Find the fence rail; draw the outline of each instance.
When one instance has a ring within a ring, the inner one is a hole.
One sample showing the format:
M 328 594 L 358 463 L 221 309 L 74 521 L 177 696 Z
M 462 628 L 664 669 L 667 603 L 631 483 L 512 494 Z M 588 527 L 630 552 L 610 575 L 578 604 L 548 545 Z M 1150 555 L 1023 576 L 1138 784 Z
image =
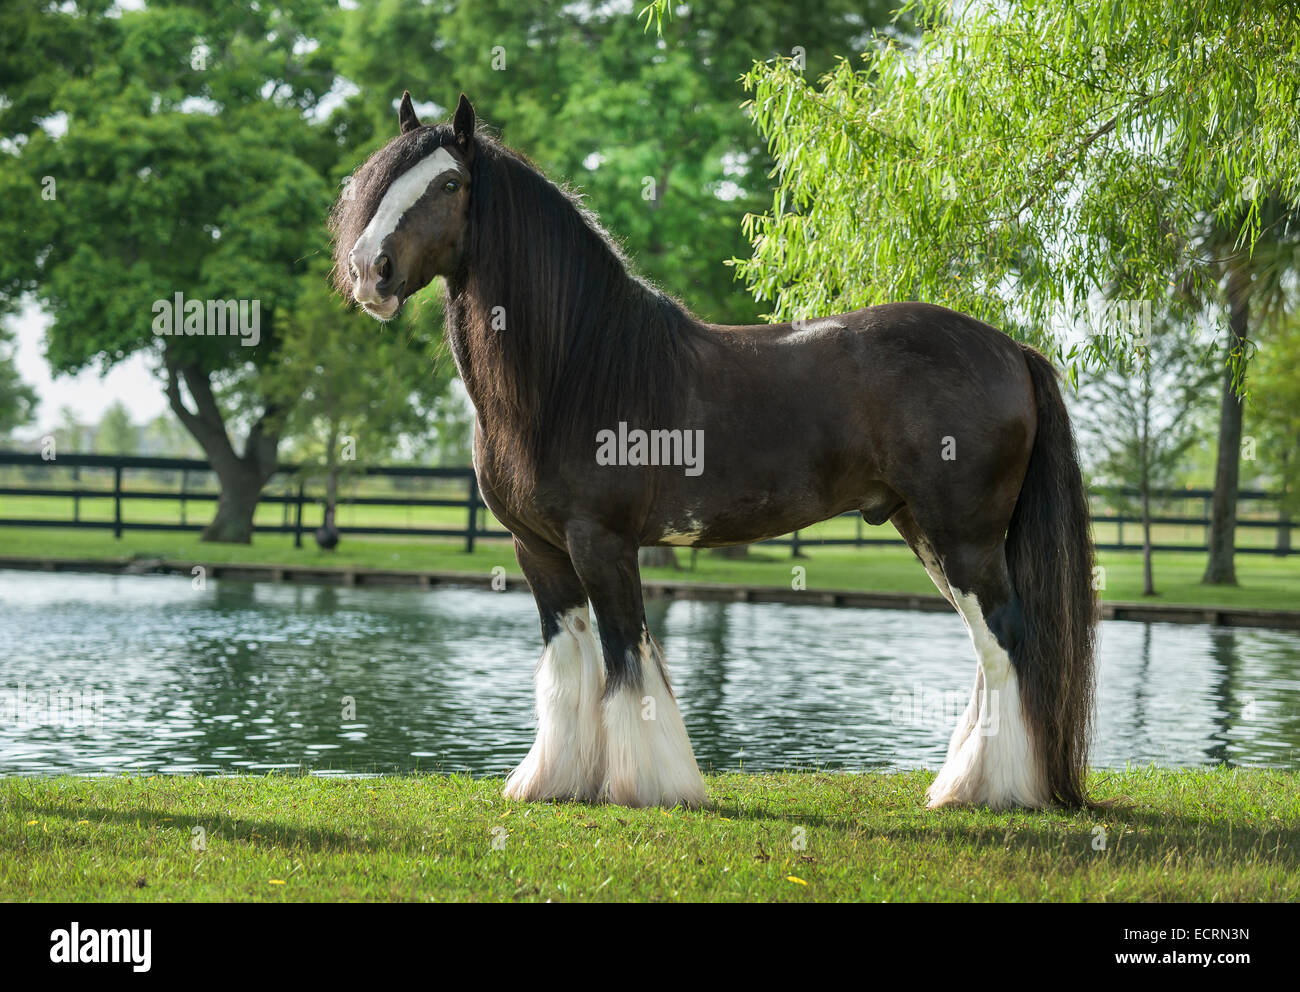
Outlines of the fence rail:
M 220 497 L 210 465 L 204 460 L 137 456 L 70 454 L 47 460 L 36 454 L 0 452 L 0 507 L 9 500 L 71 499 L 69 516 L 0 516 L 0 526 L 111 529 L 119 539 L 125 531 L 199 531 L 208 520 L 190 521 L 190 504 L 211 504 Z M 509 532 L 495 525 L 480 497 L 471 468 L 427 468 L 411 466 L 371 466 L 350 471 L 346 491 L 338 500 L 340 507 L 436 510 L 458 510 L 459 526 L 396 526 L 389 522 L 361 521 L 338 526 L 342 534 L 457 538 L 472 552 L 478 539 L 509 539 Z M 255 533 L 293 534 L 296 547 L 315 526 L 306 522 L 306 512 L 323 504 L 324 495 L 314 478 L 320 469 L 282 464 L 263 491 L 260 505 L 281 508 L 280 523 L 255 520 Z M 1183 512 L 1153 516 L 1153 527 L 1165 536 L 1153 542 L 1155 551 L 1206 551 L 1211 494 L 1210 490 L 1161 490 L 1152 494 L 1157 504 L 1198 504 L 1200 515 Z M 1283 555 L 1300 553 L 1300 542 L 1291 540 L 1295 524 L 1279 509 L 1276 495 L 1264 491 L 1245 490 L 1240 493 L 1237 526 L 1245 533 L 1275 531 L 1273 544 L 1238 542 L 1238 552 Z M 1140 550 L 1140 518 L 1119 508 L 1137 496 L 1133 489 L 1096 489 L 1093 494 L 1093 528 L 1114 528 L 1114 540 L 1097 539 L 1101 550 Z M 868 536 L 861 515 L 847 512 L 842 519 L 853 522 L 851 536 L 833 536 L 851 529 L 843 522 L 830 533 L 794 533 L 760 543 L 788 547 L 795 556 L 806 546 L 841 546 L 864 547 L 901 544 L 901 538 Z M 134 501 L 178 503 L 179 520 L 128 519 L 123 506 Z M 112 518 L 88 518 L 83 515 L 83 500 L 112 500 Z M 1200 530 L 1198 543 L 1170 543 L 1166 538 L 1172 528 Z M 376 491 L 385 485 L 388 490 L 423 487 L 432 491 L 461 490 L 447 495 L 412 495 Z M 47 476 L 62 469 L 72 472 L 72 485 L 50 485 Z M 111 484 L 85 485 L 84 474 L 111 476 Z M 130 486 L 128 477 L 148 476 L 151 487 Z M 1125 541 L 1126 527 L 1139 541 Z M 1271 516 L 1255 510 L 1272 505 Z
M 189 521 L 187 512 L 190 503 L 214 503 L 220 497 L 216 488 L 190 488 L 193 476 L 213 473 L 206 460 L 152 457 L 70 454 L 47 460 L 33 454 L 0 452 L 0 474 L 8 468 L 24 469 L 27 474 L 62 469 L 72 470 L 74 482 L 79 482 L 83 469 L 112 472 L 112 487 L 25 485 L 0 484 L 0 497 L 71 498 L 73 511 L 70 518 L 0 516 L 0 526 L 16 526 L 112 529 L 118 539 L 126 531 L 200 531 L 208 521 Z M 465 494 L 451 498 L 387 495 L 376 496 L 348 495 L 339 499 L 339 505 L 405 508 L 448 508 L 462 510 L 465 524 L 454 527 L 395 526 L 365 523 L 338 527 L 344 534 L 393 535 L 460 538 L 470 553 L 479 538 L 509 538 L 509 531 L 485 523 L 486 506 L 481 501 L 472 468 L 426 468 L 410 466 L 369 466 L 351 471 L 356 478 L 440 481 L 463 486 Z M 293 534 L 295 546 L 301 547 L 303 534 L 316 528 L 305 521 L 305 509 L 323 503 L 324 494 L 308 490 L 308 478 L 318 469 L 286 464 L 279 467 L 260 497 L 259 504 L 283 507 L 281 523 L 255 521 L 254 533 Z M 134 500 L 178 502 L 181 521 L 127 520 L 122 505 Z M 180 475 L 177 489 L 140 489 L 123 485 L 126 472 Z M 83 499 L 113 500 L 112 519 L 85 519 L 80 511 Z

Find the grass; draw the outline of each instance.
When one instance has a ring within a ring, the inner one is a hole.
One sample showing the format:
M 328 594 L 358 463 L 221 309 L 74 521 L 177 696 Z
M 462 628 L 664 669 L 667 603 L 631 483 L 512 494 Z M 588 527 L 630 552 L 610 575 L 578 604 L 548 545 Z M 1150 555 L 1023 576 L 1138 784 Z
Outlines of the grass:
M 305 566 L 330 565 L 490 574 L 497 565 L 519 575 L 509 541 L 480 541 L 474 554 L 465 554 L 462 542 L 413 538 L 345 537 L 337 551 L 324 554 L 308 538 L 303 549 L 294 549 L 291 536 L 261 534 L 252 545 L 203 544 L 194 534 L 127 532 L 119 541 L 106 531 L 0 527 L 0 555 L 109 558 L 158 557 L 181 561 L 244 562 Z M 906 547 L 816 547 L 806 547 L 807 558 L 792 561 L 786 548 L 753 548 L 747 561 L 725 559 L 701 552 L 691 569 L 644 569 L 644 577 L 723 584 L 790 586 L 793 566 L 804 567 L 807 589 L 838 589 L 935 594 L 927 575 Z M 1206 557 L 1203 553 L 1166 552 L 1155 556 L 1157 595 L 1151 602 L 1220 607 L 1300 609 L 1300 556 L 1285 558 L 1257 555 L 1237 555 L 1238 587 L 1200 585 Z M 1141 601 L 1141 555 L 1136 552 L 1103 552 L 1097 560 L 1105 568 L 1103 598 L 1115 601 Z M 678 550 L 678 560 L 685 566 L 691 562 L 691 552 Z
M 1214 769 L 1095 772 L 1091 788 L 1110 808 L 1082 811 L 925 810 L 922 798 L 930 773 L 723 775 L 709 778 L 710 808 L 694 811 L 509 802 L 500 797 L 501 780 L 435 776 L 343 780 L 300 777 L 0 778 L 0 897 L 6 900 L 153 901 L 463 900 L 570 901 L 1279 901 L 1300 898 L 1300 772 Z

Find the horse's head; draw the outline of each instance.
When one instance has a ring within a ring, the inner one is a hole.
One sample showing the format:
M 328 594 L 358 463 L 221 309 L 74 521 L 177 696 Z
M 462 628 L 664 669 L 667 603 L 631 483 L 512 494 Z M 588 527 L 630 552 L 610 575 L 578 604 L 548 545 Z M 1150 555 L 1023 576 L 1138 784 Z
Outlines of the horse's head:
M 400 134 L 371 156 L 346 185 L 330 219 L 334 240 L 334 281 L 341 293 L 352 298 L 374 317 L 387 321 L 395 315 L 405 299 L 429 283 L 435 276 L 455 273 L 462 257 L 468 212 L 472 161 L 474 156 L 474 110 L 462 93 L 452 125 L 422 126 L 415 113 L 409 93 L 404 93 L 399 110 Z

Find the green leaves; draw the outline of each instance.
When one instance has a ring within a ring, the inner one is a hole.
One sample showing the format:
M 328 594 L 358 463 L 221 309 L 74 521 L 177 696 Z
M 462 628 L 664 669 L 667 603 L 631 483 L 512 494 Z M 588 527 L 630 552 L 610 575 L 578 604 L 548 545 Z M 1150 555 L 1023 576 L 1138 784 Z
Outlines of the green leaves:
M 949 20 L 947 4 L 918 0 L 904 9 L 928 30 L 904 39 L 875 35 L 856 69 L 846 62 L 814 82 L 780 59 L 760 63 L 745 77 L 753 120 L 776 162 L 778 185 L 769 211 L 745 222 L 754 252 L 735 264 L 751 288 L 781 320 L 915 297 L 966 310 L 1035 343 L 1059 346 L 1059 317 L 1100 291 L 1113 298 L 1164 299 L 1170 282 L 1184 279 L 1203 287 L 1217 278 L 1198 248 L 1204 227 L 1232 223 L 1241 251 L 1249 251 L 1264 230 L 1259 209 L 1261 190 L 1300 202 L 1300 24 L 1293 9 L 1216 1 L 1191 12 L 1173 1 L 1139 5 L 1092 1 L 1062 6 L 1037 0 L 977 7 Z M 1112 356 L 1087 348 L 1074 359 L 1097 362 Z
M 207 14 L 190 5 L 163 2 L 113 18 L 94 8 L 83 16 L 98 31 L 89 33 L 68 77 L 55 81 L 38 74 L 11 80 L 24 116 L 8 115 L 15 178 L 4 182 L 12 198 L 0 214 L 0 229 L 16 250 L 0 268 L 0 298 L 10 305 L 21 293 L 33 291 L 56 318 L 49 337 L 49 358 L 57 369 L 70 372 L 96 361 L 107 365 L 135 351 L 160 347 L 151 332 L 152 302 L 180 292 L 193 299 L 260 299 L 265 326 L 261 349 L 243 349 L 220 337 L 169 339 L 174 354 L 198 359 L 207 371 L 233 370 L 274 350 L 274 316 L 295 296 L 294 278 L 305 270 L 305 258 L 328 244 L 323 221 L 333 194 L 320 166 L 330 137 L 301 114 L 328 89 L 333 74 L 301 32 L 322 26 L 318 6 L 291 2 L 266 10 L 224 8 Z M 81 21 L 46 7 L 26 10 L 26 34 L 42 40 L 79 36 Z M 67 131 L 44 130 L 33 122 L 58 114 Z M 47 175 L 57 184 L 54 197 L 41 197 L 41 182 Z
M 438 293 L 426 291 L 407 303 L 401 318 L 384 326 L 346 305 L 332 293 L 326 279 L 328 263 L 321 259 L 298 283 L 299 294 L 282 324 L 282 341 L 274 365 L 260 371 L 259 385 L 273 402 L 289 410 L 284 435 L 291 440 L 289 461 L 350 468 L 389 461 L 402 434 L 424 434 L 435 402 L 445 393 L 454 368 L 448 355 L 441 353 L 438 316 L 427 312 Z M 340 445 L 343 438 L 353 439 L 348 458 L 340 458 Z

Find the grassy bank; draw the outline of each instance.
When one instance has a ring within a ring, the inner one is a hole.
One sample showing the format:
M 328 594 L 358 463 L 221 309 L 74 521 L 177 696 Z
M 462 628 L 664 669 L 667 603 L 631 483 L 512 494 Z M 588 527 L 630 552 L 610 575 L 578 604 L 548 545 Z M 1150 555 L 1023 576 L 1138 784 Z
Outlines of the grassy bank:
M 294 548 L 290 536 L 262 535 L 248 546 L 207 544 L 188 534 L 127 532 L 119 541 L 106 531 L 0 527 L 0 555 L 111 558 L 133 557 L 164 558 L 180 561 L 245 562 L 289 565 L 348 565 L 381 568 L 489 573 L 498 565 L 515 575 L 519 574 L 509 541 L 480 541 L 475 553 L 466 555 L 461 542 L 403 538 L 345 538 L 336 552 L 322 553 L 308 537 L 305 548 Z M 701 551 L 693 561 L 690 551 L 676 551 L 682 570 L 646 569 L 645 577 L 727 584 L 790 586 L 794 566 L 803 568 L 807 588 L 934 594 L 934 588 L 923 569 L 906 547 L 811 547 L 805 549 L 807 557 L 792 561 L 786 548 L 755 548 L 747 560 L 726 560 Z M 1300 556 L 1289 558 L 1244 554 L 1237 557 L 1239 587 L 1207 587 L 1200 584 L 1206 557 L 1200 553 L 1165 553 L 1156 555 L 1155 568 L 1158 595 L 1149 601 L 1160 603 L 1275 609 L 1300 609 Z M 1098 562 L 1105 568 L 1103 598 L 1115 601 L 1141 601 L 1141 555 L 1136 552 L 1100 553 Z
M 1300 897 L 1300 773 L 1256 770 L 1170 771 L 1095 772 L 1093 792 L 1112 806 L 1084 812 L 927 811 L 921 806 L 929 772 L 855 775 L 800 773 L 764 776 L 725 775 L 709 778 L 710 808 L 698 811 L 513 803 L 500 798 L 501 781 L 433 776 L 346 780 L 301 777 L 219 778 L 2 779 L 0 788 L 0 898 L 8 900 L 558 900 L 788 900 L 1111 900 L 1205 901 L 1292 900 Z

